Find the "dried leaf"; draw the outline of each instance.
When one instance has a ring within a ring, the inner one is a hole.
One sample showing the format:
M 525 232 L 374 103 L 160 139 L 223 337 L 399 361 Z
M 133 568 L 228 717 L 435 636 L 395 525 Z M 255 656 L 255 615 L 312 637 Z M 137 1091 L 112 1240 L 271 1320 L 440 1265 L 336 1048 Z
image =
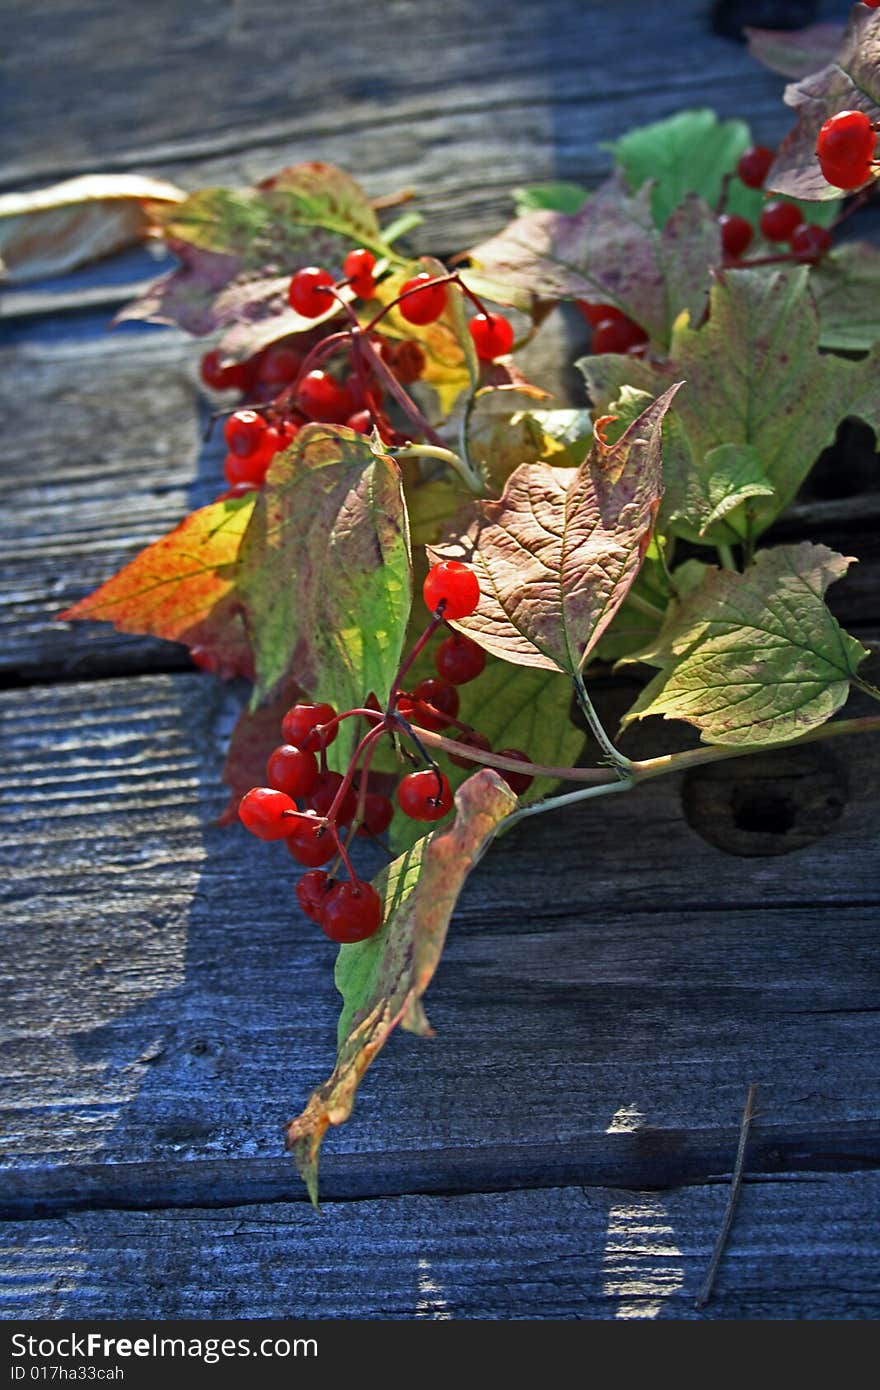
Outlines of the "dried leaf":
M 60 615 L 61 619 L 89 619 L 113 622 L 118 630 L 130 633 L 144 633 L 206 649 L 234 673 L 252 677 L 253 667 L 250 645 L 241 610 L 238 587 L 242 541 L 254 511 L 254 494 L 242 498 L 215 502 L 190 514 L 175 530 L 146 548 L 114 577 Z
M 5 281 L 16 283 L 62 274 L 78 266 L 110 254 L 144 237 L 153 224 L 158 206 L 177 203 L 186 198 L 185 192 L 168 183 L 135 175 L 85 175 L 34 192 L 0 195 L 0 263 Z
M 744 30 L 750 54 L 768 68 L 784 76 L 797 79 L 804 77 L 831 62 L 844 37 L 845 26 L 838 23 L 818 23 L 796 30 L 773 30 L 746 26 Z
M 575 471 L 538 464 L 525 464 L 513 473 L 499 502 L 481 502 L 479 519 L 468 536 L 446 541 L 431 551 L 432 558 L 467 558 L 480 578 L 481 597 L 476 613 L 454 624 L 494 654 L 512 663 L 577 673 L 609 625 L 637 575 L 650 536 L 661 493 L 661 425 L 676 391 L 676 384 L 650 405 L 614 445 L 607 446 L 599 435 L 583 464 Z
M 327 1127 L 343 1123 L 351 1114 L 357 1089 L 366 1070 L 398 1024 L 423 1033 L 429 1030 L 419 1003 L 433 976 L 444 947 L 449 921 L 466 877 L 487 847 L 501 822 L 515 808 L 516 798 L 499 776 L 485 768 L 469 779 L 457 792 L 455 821 L 422 840 L 381 874 L 375 885 L 386 903 L 386 924 L 374 939 L 340 949 L 336 978 L 344 1000 L 336 1065 L 330 1078 L 312 1094 L 303 1112 L 288 1125 L 288 1142 L 313 1201 L 317 1204 L 319 1151 Z
M 827 587 L 845 574 L 852 561 L 823 546 L 805 542 L 761 551 L 745 573 L 713 569 L 672 614 L 655 644 L 631 658 L 661 667 L 623 723 L 654 715 L 683 720 L 699 728 L 705 743 L 760 746 L 795 738 L 824 723 L 847 700 L 851 678 L 869 652 L 854 638 L 843 631 L 822 600 Z

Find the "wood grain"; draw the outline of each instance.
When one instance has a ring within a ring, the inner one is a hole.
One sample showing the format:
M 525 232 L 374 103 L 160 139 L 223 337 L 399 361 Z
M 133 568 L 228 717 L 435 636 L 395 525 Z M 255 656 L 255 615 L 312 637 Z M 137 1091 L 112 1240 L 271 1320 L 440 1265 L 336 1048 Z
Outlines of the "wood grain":
M 805 1174 L 794 1179 L 747 1180 L 710 1305 L 697 1313 L 693 1304 L 722 1214 L 727 1189 L 721 1181 L 663 1194 L 582 1187 L 328 1203 L 320 1217 L 303 1204 L 280 1203 L 213 1210 L 90 1213 L 0 1226 L 8 1283 L 4 1303 L 8 1317 L 145 1318 L 474 1318 L 611 1319 L 876 1318 L 880 1310 L 876 1278 L 880 1181 L 876 1175 Z

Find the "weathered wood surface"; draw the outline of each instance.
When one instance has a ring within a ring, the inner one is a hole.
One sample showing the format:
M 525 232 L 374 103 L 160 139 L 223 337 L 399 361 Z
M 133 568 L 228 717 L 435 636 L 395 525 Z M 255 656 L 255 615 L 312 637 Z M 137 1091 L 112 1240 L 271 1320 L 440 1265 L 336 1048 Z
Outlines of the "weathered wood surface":
M 880 1247 L 876 1217 L 880 1194 L 877 1175 L 815 1175 L 746 1183 L 731 1245 L 722 1265 L 714 1299 L 700 1314 L 693 1308 L 724 1208 L 725 1185 L 715 1182 L 660 1194 L 580 1187 L 329 1203 L 320 1219 L 301 1203 L 147 1212 L 93 1212 L 0 1227 L 8 1279 L 5 1301 L 12 1315 L 51 1317 L 175 1317 L 242 1318 L 276 1317 L 689 1319 L 694 1318 L 876 1318 L 880 1312 L 876 1273 Z
M 746 1085 L 761 1087 L 742 1209 L 708 1317 L 875 1317 L 880 1075 L 877 1068 L 880 740 L 828 745 L 845 804 L 833 834 L 792 854 L 742 860 L 713 849 L 684 822 L 678 780 L 519 830 L 496 846 L 466 890 L 428 1006 L 436 1039 L 397 1038 L 365 1081 L 354 1118 L 326 1141 L 324 1222 L 312 1214 L 281 1146 L 281 1127 L 331 1066 L 337 1006 L 329 948 L 293 908 L 294 867 L 282 852 L 216 826 L 223 741 L 236 711 L 236 693 L 186 671 L 182 648 L 54 621 L 58 612 L 219 489 L 220 445 L 201 446 L 205 414 L 190 346 L 172 332 L 104 334 L 106 308 L 144 264 L 135 256 L 10 296 L 0 389 L 15 441 L 4 467 L 0 674 L 13 688 L 1 695 L 4 946 L 0 991 L 9 1002 L 2 1050 L 6 1316 L 236 1316 L 689 1317 L 721 1216 Z M 600 141 L 688 104 L 752 117 L 758 137 L 774 141 L 786 126 L 778 79 L 755 68 L 741 47 L 710 34 L 704 3 L 615 8 L 556 0 L 540 8 L 481 3 L 379 6 L 356 14 L 342 0 L 298 5 L 295 24 L 262 2 L 209 7 L 52 3 L 15 12 L 16 41 L 7 44 L 6 188 L 93 169 L 134 168 L 194 185 L 256 177 L 299 158 L 331 158 L 357 171 L 375 196 L 411 183 L 424 192 L 425 248 L 457 250 L 500 225 L 514 184 L 557 176 L 592 181 L 608 166 Z M 866 641 L 880 638 L 879 487 L 846 495 L 852 480 L 805 498 L 783 531 L 822 538 L 862 560 L 831 595 L 838 614 Z M 538 355 L 566 392 L 576 388 L 557 363 L 578 352 L 578 322 L 555 318 Z M 762 808 L 743 829 L 759 849 L 786 848 Z M 796 819 L 806 794 L 796 761 L 780 783 Z M 618 685 L 600 692 L 612 713 L 632 694 Z

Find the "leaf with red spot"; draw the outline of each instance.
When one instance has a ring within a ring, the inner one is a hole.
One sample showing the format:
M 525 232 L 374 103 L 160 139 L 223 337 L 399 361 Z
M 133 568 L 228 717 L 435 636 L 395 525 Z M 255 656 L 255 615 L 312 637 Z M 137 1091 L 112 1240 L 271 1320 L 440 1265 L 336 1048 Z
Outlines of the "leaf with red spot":
M 151 635 L 203 648 L 230 672 L 252 677 L 253 667 L 250 645 L 241 610 L 238 589 L 240 547 L 254 508 L 254 494 L 242 498 L 218 501 L 191 513 L 175 530 L 153 543 L 106 583 L 60 615 L 61 619 L 88 619 L 110 621 L 122 632 Z
M 576 470 L 555 468 L 543 463 L 524 464 L 512 474 L 499 501 L 482 501 L 476 522 L 465 536 L 448 539 L 429 552 L 433 559 L 466 559 L 480 577 L 480 602 L 475 612 L 455 624 L 490 652 L 516 664 L 561 670 L 573 675 L 579 672 L 622 604 L 639 571 L 661 497 L 661 432 L 663 419 L 678 388 L 675 384 L 641 413 L 614 445 L 606 445 L 598 433 L 584 462 Z

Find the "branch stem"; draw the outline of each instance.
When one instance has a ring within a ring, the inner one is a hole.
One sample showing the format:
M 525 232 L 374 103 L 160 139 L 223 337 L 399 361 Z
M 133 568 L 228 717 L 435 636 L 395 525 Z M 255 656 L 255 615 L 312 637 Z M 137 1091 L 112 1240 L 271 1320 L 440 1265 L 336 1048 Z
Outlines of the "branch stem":
M 754 1114 L 754 1103 L 757 1088 L 755 1084 L 749 1084 L 740 1129 L 739 1139 L 728 1199 L 720 1231 L 717 1238 L 704 1282 L 695 1300 L 695 1307 L 699 1309 L 708 1304 L 734 1219 L 743 1178 L 744 1164 L 749 1133 Z
M 593 705 L 581 676 L 577 674 L 574 678 L 574 685 L 577 699 L 582 712 L 586 719 L 589 728 L 599 745 L 607 762 L 611 765 L 620 779 L 629 780 L 632 775 L 632 764 L 626 756 L 619 752 L 605 730 Z

